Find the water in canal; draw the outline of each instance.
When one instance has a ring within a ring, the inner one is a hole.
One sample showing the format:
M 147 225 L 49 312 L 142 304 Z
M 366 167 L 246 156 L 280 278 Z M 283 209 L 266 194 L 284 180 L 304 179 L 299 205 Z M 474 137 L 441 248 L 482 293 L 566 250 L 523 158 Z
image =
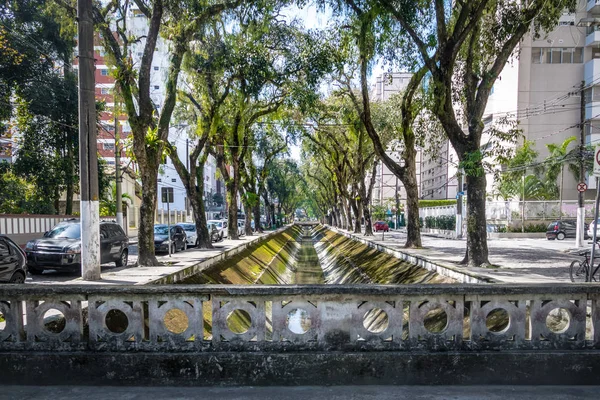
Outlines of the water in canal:
M 296 270 L 294 276 L 294 284 L 321 284 L 325 283 L 324 275 L 320 263 L 318 255 L 314 246 L 312 236 L 310 233 L 311 229 L 308 227 L 303 227 L 302 235 L 299 241 L 300 243 L 300 247 L 296 256 Z

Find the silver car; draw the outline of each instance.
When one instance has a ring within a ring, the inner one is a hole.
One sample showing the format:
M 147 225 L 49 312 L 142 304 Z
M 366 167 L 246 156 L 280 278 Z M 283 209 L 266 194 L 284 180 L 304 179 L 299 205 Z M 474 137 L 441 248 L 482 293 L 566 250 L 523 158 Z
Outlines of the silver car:
M 227 229 L 227 221 L 225 220 L 210 220 L 206 222 L 209 223 L 214 224 L 217 229 L 219 233 L 220 240 L 228 236 Z
M 186 233 L 187 241 L 188 246 L 197 246 L 198 244 L 198 237 L 196 227 L 196 225 L 192 223 L 179 223 L 178 226 L 182 227 Z

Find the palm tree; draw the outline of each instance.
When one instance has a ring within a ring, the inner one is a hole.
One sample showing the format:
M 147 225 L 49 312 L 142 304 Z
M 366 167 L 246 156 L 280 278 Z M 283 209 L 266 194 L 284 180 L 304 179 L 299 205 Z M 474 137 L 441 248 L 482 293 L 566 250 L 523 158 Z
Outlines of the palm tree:
M 549 151 L 549 155 L 545 158 L 546 164 L 546 176 L 545 183 L 548 192 L 558 194 L 559 200 L 559 219 L 562 219 L 562 206 L 563 192 L 564 170 L 565 164 L 573 174 L 576 180 L 579 180 L 579 151 L 578 147 L 568 151 L 569 145 L 577 139 L 574 135 L 566 139 L 559 145 L 551 143 L 546 145 Z M 556 180 L 560 174 L 560 184 L 558 188 L 556 186 Z
M 110 182 L 110 191 L 100 202 L 100 216 L 116 216 L 117 211 L 116 200 L 116 186 L 115 182 Z M 132 197 L 127 193 L 122 193 L 122 201 L 125 206 L 133 203 Z

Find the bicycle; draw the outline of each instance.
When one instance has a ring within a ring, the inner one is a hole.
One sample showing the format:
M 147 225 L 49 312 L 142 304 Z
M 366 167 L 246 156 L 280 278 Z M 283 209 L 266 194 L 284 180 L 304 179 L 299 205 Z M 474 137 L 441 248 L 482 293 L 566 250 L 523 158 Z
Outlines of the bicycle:
M 588 282 L 588 278 L 590 269 L 591 250 L 586 250 L 578 253 L 578 255 L 586 257 L 583 261 L 575 260 L 570 264 L 569 272 L 571 281 L 575 283 L 584 282 Z M 595 259 L 600 260 L 600 238 L 595 242 L 598 247 L 595 251 Z M 600 261 L 593 271 L 592 276 L 592 281 L 597 281 L 595 277 L 597 272 L 600 268 Z

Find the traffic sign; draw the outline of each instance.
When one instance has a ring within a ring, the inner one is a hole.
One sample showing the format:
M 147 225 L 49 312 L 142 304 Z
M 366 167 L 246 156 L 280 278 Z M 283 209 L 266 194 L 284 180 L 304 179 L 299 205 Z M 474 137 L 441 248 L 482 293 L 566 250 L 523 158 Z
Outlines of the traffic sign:
M 582 182 L 580 182 L 579 184 L 578 182 L 577 188 L 578 192 L 585 192 L 587 190 L 587 186 L 586 183 Z
M 594 156 L 594 162 L 593 175 L 599 177 L 600 177 L 600 145 L 596 145 L 595 147 Z
M 172 203 L 174 202 L 173 189 L 172 187 L 163 187 L 161 188 L 161 192 L 162 202 L 165 203 Z

